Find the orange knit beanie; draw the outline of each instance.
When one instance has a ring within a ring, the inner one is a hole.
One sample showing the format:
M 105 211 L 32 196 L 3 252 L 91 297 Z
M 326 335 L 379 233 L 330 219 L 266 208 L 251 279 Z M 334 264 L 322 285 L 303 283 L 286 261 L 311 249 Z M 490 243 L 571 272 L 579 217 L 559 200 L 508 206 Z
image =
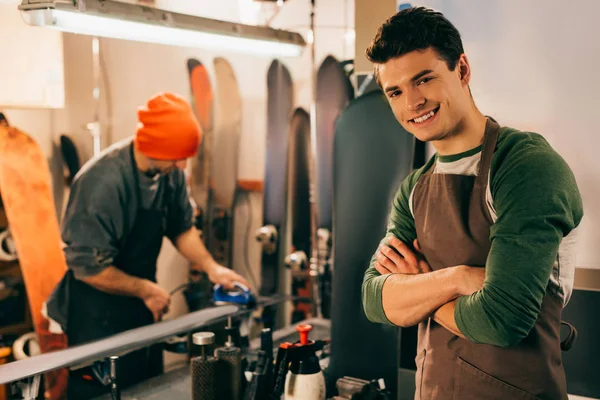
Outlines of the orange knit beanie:
M 181 160 L 193 156 L 197 153 L 202 134 L 199 124 L 189 103 L 182 98 L 172 93 L 161 93 L 149 99 L 145 108 L 138 108 L 138 126 L 134 140 L 135 146 L 141 153 L 150 158 L 164 160 Z

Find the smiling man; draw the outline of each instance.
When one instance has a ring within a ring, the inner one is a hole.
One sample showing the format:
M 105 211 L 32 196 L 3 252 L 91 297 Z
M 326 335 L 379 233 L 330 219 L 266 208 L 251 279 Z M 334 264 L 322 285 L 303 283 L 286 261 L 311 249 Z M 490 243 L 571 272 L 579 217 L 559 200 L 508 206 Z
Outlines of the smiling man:
M 416 399 L 567 399 L 560 343 L 561 310 L 569 300 L 573 284 L 575 231 L 583 216 L 582 202 L 574 176 L 565 162 L 541 135 L 504 126 L 479 111 L 470 92 L 471 69 L 458 31 L 442 14 L 426 8 L 412 8 L 399 12 L 382 25 L 366 54 L 373 63 L 376 77 L 399 123 L 417 138 L 432 144 L 437 152 L 424 167 L 411 173 L 402 184 L 393 201 L 387 232 L 365 273 L 362 291 L 364 310 L 370 321 L 401 326 L 419 325 L 417 353 Z

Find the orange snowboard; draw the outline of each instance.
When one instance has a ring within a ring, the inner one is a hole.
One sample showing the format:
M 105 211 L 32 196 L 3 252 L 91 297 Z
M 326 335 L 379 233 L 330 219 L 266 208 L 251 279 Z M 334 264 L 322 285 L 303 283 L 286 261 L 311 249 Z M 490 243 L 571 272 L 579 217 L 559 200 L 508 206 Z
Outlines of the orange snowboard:
M 205 236 L 208 229 L 207 223 L 208 223 L 209 192 L 210 160 L 212 137 L 213 111 L 213 93 L 208 72 L 205 66 L 199 61 L 195 59 L 188 59 L 188 69 L 192 97 L 192 102 L 197 118 L 202 130 L 202 139 L 199 150 L 198 155 L 192 158 L 191 165 L 191 180 L 190 184 L 191 194 L 199 210 L 203 222 L 202 226 Z
M 0 191 L 16 248 L 28 298 L 34 324 L 42 353 L 67 348 L 67 336 L 53 334 L 48 331 L 49 321 L 41 315 L 42 306 L 64 274 L 67 268 L 61 245 L 59 225 L 57 220 L 49 169 L 46 157 L 36 141 L 16 128 L 0 126 Z M 50 372 L 45 375 L 45 390 L 46 398 L 53 399 L 65 398 L 69 370 L 64 369 Z

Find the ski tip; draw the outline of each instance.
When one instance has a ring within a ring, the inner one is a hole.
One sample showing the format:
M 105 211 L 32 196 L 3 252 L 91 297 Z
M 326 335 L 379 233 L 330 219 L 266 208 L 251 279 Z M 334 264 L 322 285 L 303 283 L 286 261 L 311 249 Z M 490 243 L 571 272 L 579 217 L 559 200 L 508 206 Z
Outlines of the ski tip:
M 327 70 L 333 66 L 335 68 L 341 72 L 343 72 L 343 68 L 339 60 L 333 56 L 328 54 L 320 65 L 318 69 L 318 74 L 322 74 L 326 73 L 323 71 Z
M 291 74 L 289 70 L 283 63 L 276 59 L 274 59 L 270 65 L 267 72 L 267 83 L 279 82 L 282 77 L 285 81 L 285 84 L 289 86 L 292 85 L 292 79 Z
M 326 56 L 322 64 L 331 63 L 339 64 L 339 63 L 338 59 L 334 56 L 330 54 Z
M 8 127 L 9 125 L 9 123 L 7 119 L 3 113 L 1 111 L 0 113 L 0 126 Z
M 298 107 L 294 109 L 292 117 L 292 121 L 294 119 L 310 119 L 310 115 L 308 111 L 305 109 L 301 107 Z
M 194 58 L 192 58 L 187 60 L 187 67 L 189 72 L 191 73 L 194 69 L 195 68 L 202 65 L 202 63 L 198 60 Z
M 277 68 L 282 65 L 281 61 L 278 59 L 273 59 L 269 67 L 269 70 Z
M 232 70 L 233 69 L 231 66 L 231 65 L 227 59 L 223 57 L 215 57 L 213 60 L 213 65 L 216 67 L 220 67 L 218 66 L 225 67 Z

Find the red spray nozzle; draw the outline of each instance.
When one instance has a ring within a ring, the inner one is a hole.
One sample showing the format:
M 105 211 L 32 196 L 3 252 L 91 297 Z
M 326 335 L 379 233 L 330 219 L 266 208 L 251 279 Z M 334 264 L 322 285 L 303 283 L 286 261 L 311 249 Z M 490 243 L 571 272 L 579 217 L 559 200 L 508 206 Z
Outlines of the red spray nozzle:
M 300 343 L 301 345 L 305 345 L 309 343 L 308 337 L 309 333 L 312 329 L 311 325 L 305 324 L 307 325 L 298 325 L 295 329 L 299 332 L 300 338 Z

